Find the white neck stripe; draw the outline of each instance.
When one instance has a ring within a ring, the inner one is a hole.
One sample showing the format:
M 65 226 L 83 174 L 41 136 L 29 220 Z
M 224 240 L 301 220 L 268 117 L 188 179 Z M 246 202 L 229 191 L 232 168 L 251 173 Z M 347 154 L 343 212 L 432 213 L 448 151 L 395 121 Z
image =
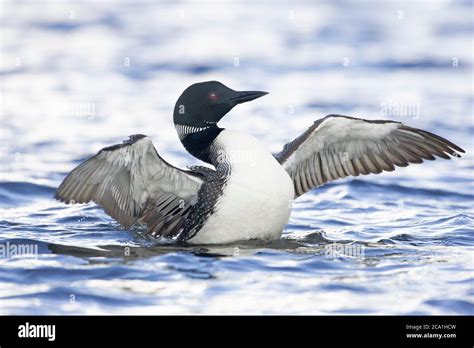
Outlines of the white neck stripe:
M 187 125 L 175 124 L 175 127 L 179 136 L 180 139 L 184 138 L 187 135 L 194 133 L 210 128 L 210 126 L 202 127 L 196 127 Z

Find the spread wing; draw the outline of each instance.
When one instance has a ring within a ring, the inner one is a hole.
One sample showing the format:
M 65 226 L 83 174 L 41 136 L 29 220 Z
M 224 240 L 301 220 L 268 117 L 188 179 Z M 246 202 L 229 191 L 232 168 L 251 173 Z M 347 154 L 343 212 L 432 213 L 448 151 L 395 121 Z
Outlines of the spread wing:
M 460 157 L 459 153 L 465 152 L 462 148 L 439 136 L 426 131 L 409 127 L 399 122 L 380 120 L 368 120 L 338 115 L 329 115 L 314 122 L 312 126 L 300 136 L 284 146 L 283 150 L 274 156 L 287 171 L 294 183 L 296 197 L 314 188 L 336 179 L 351 176 L 366 175 L 370 173 L 378 174 L 384 171 L 393 171 L 396 166 L 404 167 L 411 163 L 422 163 L 423 159 L 434 160 L 436 156 L 446 159 L 450 159 L 450 155 Z
M 54 198 L 67 203 L 84 203 L 93 201 L 101 206 L 105 212 L 125 227 L 129 227 L 137 222 L 147 224 L 149 232 L 154 235 L 171 236 L 180 232 L 189 209 L 197 200 L 197 193 L 203 181 L 201 174 L 179 169 L 169 164 L 160 157 L 149 138 L 143 135 L 134 135 L 120 144 L 104 148 L 96 155 L 81 164 L 68 174 L 57 190 Z

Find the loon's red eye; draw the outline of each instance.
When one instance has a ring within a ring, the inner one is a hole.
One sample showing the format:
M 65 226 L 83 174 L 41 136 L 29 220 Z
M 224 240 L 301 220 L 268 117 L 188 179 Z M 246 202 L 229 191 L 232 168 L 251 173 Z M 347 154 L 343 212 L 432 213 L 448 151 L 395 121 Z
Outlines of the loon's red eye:
M 214 101 L 218 99 L 218 97 L 216 93 L 212 92 L 209 94 L 209 99 Z

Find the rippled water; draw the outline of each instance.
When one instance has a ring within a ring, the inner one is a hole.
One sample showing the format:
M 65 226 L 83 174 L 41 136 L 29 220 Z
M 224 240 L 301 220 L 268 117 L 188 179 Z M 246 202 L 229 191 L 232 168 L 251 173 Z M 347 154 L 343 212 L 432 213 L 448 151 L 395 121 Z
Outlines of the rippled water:
M 2 95 L 0 193 L 0 246 L 29 245 L 37 248 L 37 256 L 0 258 L 0 314 L 201 313 L 372 314 L 473 314 L 473 166 L 472 29 L 470 1 L 359 2 L 331 1 L 266 4 L 262 2 L 206 3 L 103 2 L 85 1 L 72 4 L 59 1 L 1 1 L 1 69 Z M 273 152 L 302 132 L 312 121 L 331 112 L 369 118 L 390 118 L 438 133 L 466 149 L 466 157 L 450 161 L 441 160 L 399 169 L 394 173 L 338 181 L 313 191 L 298 199 L 282 240 L 270 243 L 254 242 L 223 246 L 183 248 L 157 243 L 138 230 L 126 231 L 94 205 L 67 206 L 51 199 L 57 185 L 73 167 L 102 148 L 137 132 L 150 135 L 162 157 L 181 167 L 198 162 L 183 151 L 172 125 L 172 109 L 179 93 L 192 82 L 218 79 L 236 89 L 259 89 L 271 92 L 266 97 L 234 109 L 223 121 L 224 127 L 244 130 L 262 139 Z

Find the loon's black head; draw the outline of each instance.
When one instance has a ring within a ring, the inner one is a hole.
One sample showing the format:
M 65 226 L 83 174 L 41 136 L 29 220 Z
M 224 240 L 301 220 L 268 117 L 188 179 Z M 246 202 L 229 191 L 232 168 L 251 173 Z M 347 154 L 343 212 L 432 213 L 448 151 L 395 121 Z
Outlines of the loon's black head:
M 208 163 L 213 164 L 211 156 L 210 147 L 214 140 L 223 129 L 218 127 L 217 124 L 232 108 L 238 104 L 253 100 L 267 94 L 266 92 L 254 91 L 235 91 L 216 81 L 209 81 L 194 84 L 188 87 L 179 98 L 175 106 L 174 113 L 174 123 L 180 139 L 185 148 L 194 156 Z
M 188 87 L 181 95 L 176 103 L 174 111 L 174 121 L 175 125 L 179 125 L 200 128 L 206 127 L 217 124 L 232 108 L 238 104 L 253 100 L 267 94 L 267 92 L 253 91 L 234 91 L 218 81 L 208 81 L 206 82 L 196 83 Z

